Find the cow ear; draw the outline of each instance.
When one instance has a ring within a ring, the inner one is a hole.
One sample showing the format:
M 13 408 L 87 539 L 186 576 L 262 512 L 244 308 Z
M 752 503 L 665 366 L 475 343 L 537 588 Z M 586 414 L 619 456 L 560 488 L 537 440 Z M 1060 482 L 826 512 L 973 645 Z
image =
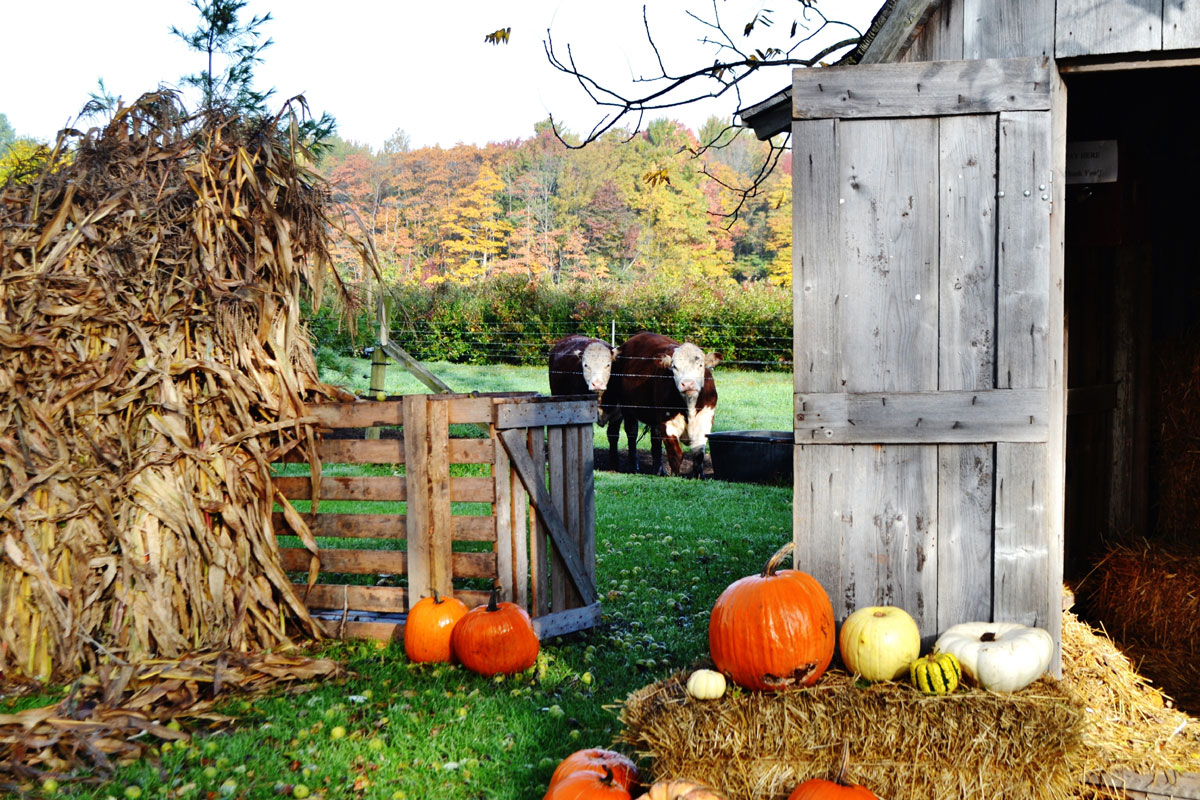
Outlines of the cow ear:
M 717 366 L 722 360 L 720 354 L 713 352 L 705 353 L 705 366 L 709 368 Z
M 659 365 L 664 368 L 670 368 L 674 357 L 674 351 L 662 354 L 659 358 Z
M 583 349 L 576 349 L 572 351 L 572 355 L 577 358 L 581 359 L 583 354 Z
M 618 347 L 616 348 L 611 348 L 612 357 L 614 360 L 619 357 L 620 353 L 620 348 Z

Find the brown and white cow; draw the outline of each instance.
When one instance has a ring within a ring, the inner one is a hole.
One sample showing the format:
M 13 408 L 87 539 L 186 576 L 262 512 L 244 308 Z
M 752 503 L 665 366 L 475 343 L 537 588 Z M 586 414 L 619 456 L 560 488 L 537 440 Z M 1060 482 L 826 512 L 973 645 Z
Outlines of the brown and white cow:
M 637 471 L 637 426 L 640 421 L 650 429 L 653 469 L 660 474 L 665 474 L 662 462 L 662 447 L 665 442 L 671 474 L 681 474 L 683 444 L 688 446 L 693 463 L 692 475 L 698 477 L 702 471 L 705 446 L 712 427 L 717 401 L 717 393 L 711 369 L 719 360 L 713 353 L 706 354 L 694 343 L 681 343 L 667 336 L 643 331 L 632 336 L 621 345 L 612 368 L 612 378 L 601 408 L 609 415 L 608 432 L 611 465 L 618 464 L 619 426 L 623 418 L 629 452 L 630 470 Z
M 551 395 L 581 395 L 591 393 L 596 393 L 601 402 L 609 383 L 615 351 L 609 344 L 601 340 L 573 333 L 557 341 L 552 345 L 549 355 L 549 383 Z M 604 425 L 608 417 L 602 405 L 597 422 Z

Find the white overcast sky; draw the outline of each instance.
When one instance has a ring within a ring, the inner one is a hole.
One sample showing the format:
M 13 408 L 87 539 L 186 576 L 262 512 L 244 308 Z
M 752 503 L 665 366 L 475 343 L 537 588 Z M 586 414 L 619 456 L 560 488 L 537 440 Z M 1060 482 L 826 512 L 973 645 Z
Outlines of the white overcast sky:
M 740 41 L 765 47 L 778 41 L 741 40 L 740 29 L 759 8 L 772 9 L 773 32 L 785 34 L 802 8 L 798 0 L 462 0 L 447 4 L 434 0 L 250 0 L 241 17 L 271 12 L 263 32 L 275 41 L 256 70 L 256 87 L 275 87 L 274 102 L 303 93 L 315 113 L 327 111 L 337 118 L 339 135 L 377 148 L 398 128 L 408 133 L 413 146 L 481 144 L 531 137 L 534 124 L 552 113 L 573 132 L 587 132 L 603 115 L 572 79 L 555 71 L 547 62 L 542 48 L 548 29 L 561 58 L 570 44 L 579 69 L 632 92 L 630 77 L 653 75 L 658 70 L 641 24 L 643 4 L 668 71 L 684 72 L 713 57 L 698 41 L 708 30 L 684 14 L 685 8 L 711 19 L 714 6 Z M 101 77 L 109 91 L 127 101 L 204 67 L 201 58 L 168 32 L 171 25 L 191 31 L 200 19 L 188 0 L 46 0 L 6 4 L 0 23 L 0 108 L 18 135 L 48 140 L 74 120 Z M 818 6 L 829 18 L 846 20 L 865 30 L 883 0 L 819 0 Z M 711 107 L 662 113 L 696 128 L 711 114 L 729 116 L 737 105 L 731 98 Z M 742 92 L 746 105 L 763 99 L 784 87 L 790 76 L 776 70 Z M 484 34 L 505 26 L 512 29 L 508 45 L 485 45 Z

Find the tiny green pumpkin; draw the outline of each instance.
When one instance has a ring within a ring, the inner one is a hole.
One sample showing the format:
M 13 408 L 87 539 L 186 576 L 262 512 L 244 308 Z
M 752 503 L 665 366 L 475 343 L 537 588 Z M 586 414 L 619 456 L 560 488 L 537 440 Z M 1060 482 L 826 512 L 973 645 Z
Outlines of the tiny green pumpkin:
M 951 653 L 942 652 L 931 654 L 917 659 L 910 665 L 910 678 L 913 685 L 923 693 L 935 695 L 951 694 L 957 688 L 961 680 L 962 670 L 958 659 Z

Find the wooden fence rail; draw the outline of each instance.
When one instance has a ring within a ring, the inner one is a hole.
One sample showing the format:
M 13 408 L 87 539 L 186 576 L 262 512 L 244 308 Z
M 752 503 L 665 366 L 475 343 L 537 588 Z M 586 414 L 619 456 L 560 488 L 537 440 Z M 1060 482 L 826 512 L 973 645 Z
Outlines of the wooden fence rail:
M 391 476 L 277 476 L 273 483 L 282 502 L 309 501 L 311 510 L 300 513 L 315 537 L 325 540 L 315 554 L 303 546 L 281 548 L 285 570 L 316 579 L 296 578 L 296 590 L 331 636 L 389 639 L 402 635 L 404 617 L 413 602 L 434 592 L 458 597 L 470 607 L 485 602 L 492 584 L 499 586 L 503 596 L 529 610 L 540 637 L 551 636 L 595 626 L 600 617 L 595 582 L 594 503 L 592 429 L 598 407 L 592 398 L 549 398 L 531 394 L 421 395 L 384 400 L 324 404 L 308 409 L 329 432 L 317 449 L 322 464 L 395 464 Z M 326 501 L 395 503 L 393 509 L 354 513 L 326 511 Z M 487 438 L 452 438 L 450 426 L 468 424 L 488 433 Z M 276 512 L 274 519 L 277 534 L 293 534 L 288 511 Z M 486 475 L 461 475 L 463 464 L 486 465 Z M 488 514 L 460 508 L 459 503 L 487 504 Z M 367 428 L 385 428 L 380 439 L 363 438 Z

